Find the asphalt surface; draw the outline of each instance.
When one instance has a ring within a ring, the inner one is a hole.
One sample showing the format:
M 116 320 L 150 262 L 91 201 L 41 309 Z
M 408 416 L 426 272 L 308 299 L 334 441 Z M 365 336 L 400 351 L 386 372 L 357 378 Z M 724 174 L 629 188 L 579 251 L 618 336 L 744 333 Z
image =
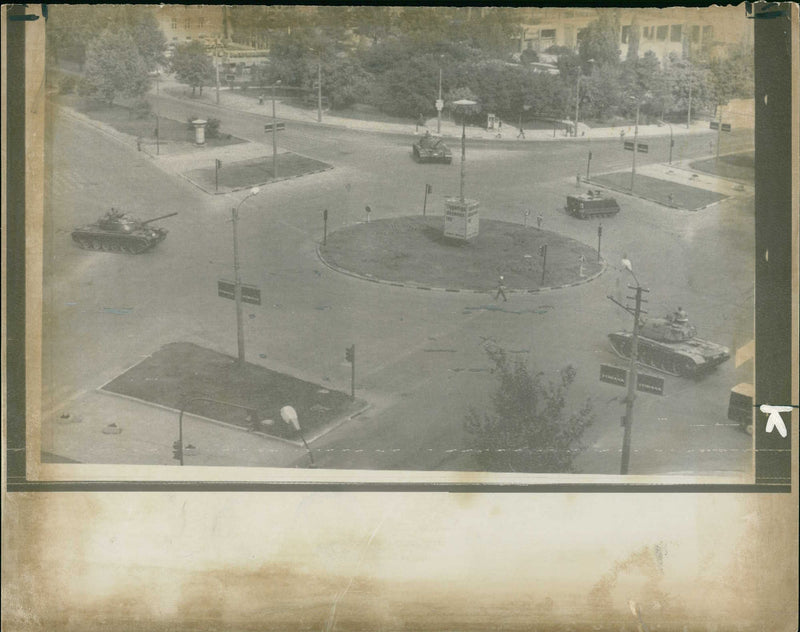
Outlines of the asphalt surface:
M 349 390 L 350 368 L 344 357 L 345 346 L 357 344 L 357 392 L 372 408 L 312 443 L 316 461 L 323 467 L 345 469 L 467 470 L 476 468 L 462 424 L 469 409 L 488 410 L 494 382 L 484 346 L 494 343 L 552 375 L 567 363 L 578 367 L 574 402 L 590 397 L 598 419 L 585 438 L 589 448 L 576 462 L 582 472 L 613 474 L 619 470 L 623 389 L 598 381 L 600 363 L 622 364 L 607 345 L 607 333 L 631 327 L 631 317 L 605 297 L 610 294 L 624 300 L 629 279 L 614 267 L 624 253 L 634 263 L 638 279 L 650 289 L 648 309 L 656 316 L 683 305 L 703 338 L 737 349 L 753 337 L 753 197 L 744 192 L 696 213 L 665 208 L 638 198 L 620 195 L 621 214 L 604 220 L 601 253 L 612 265 L 597 281 L 573 288 L 513 298 L 498 310 L 490 295 L 440 294 L 374 284 L 333 272 L 318 260 L 315 249 L 322 236 L 322 210 L 329 209 L 329 230 L 363 220 L 367 203 L 377 218 L 421 213 L 425 183 L 433 186 L 428 212 L 442 213 L 443 197 L 459 191 L 459 159 L 451 165 L 418 165 L 411 160 L 412 135 L 381 134 L 292 122 L 279 137 L 279 147 L 334 164 L 332 171 L 270 185 L 240 207 L 240 245 L 243 281 L 262 287 L 263 305 L 245 307 L 247 360 L 340 390 Z M 157 160 L 84 124 L 59 115 L 51 126 L 45 243 L 44 406 L 43 450 L 84 462 L 169 463 L 173 428 L 165 429 L 159 411 L 106 397 L 102 406 L 84 404 L 100 386 L 168 342 L 187 341 L 236 355 L 234 303 L 216 296 L 216 279 L 232 277 L 231 210 L 244 194 L 212 196 L 158 167 Z M 699 383 L 666 375 L 664 396 L 640 394 L 636 400 L 630 473 L 747 473 L 752 465 L 751 438 L 730 425 L 726 418 L 728 392 L 734 384 L 752 379 L 752 362 L 736 368 L 733 359 Z M 563 214 L 564 196 L 577 190 L 575 173 L 586 174 L 587 149 L 592 149 L 591 174 L 625 169 L 633 157 L 615 141 L 543 143 L 469 142 L 466 167 L 466 195 L 480 199 L 482 216 L 522 223 L 524 210 L 543 215 L 545 227 L 593 246 L 597 244 L 597 222 L 576 220 Z M 177 210 L 180 214 L 161 223 L 171 234 L 154 250 L 139 257 L 83 251 L 71 244 L 71 228 L 95 220 L 113 205 L 145 219 Z M 307 455 L 295 448 L 261 443 L 230 429 L 199 430 L 206 440 L 204 464 L 303 466 Z M 271 153 L 271 138 L 263 132 L 264 117 L 161 97 L 157 102 L 158 114 L 184 120 L 189 113 L 222 118 L 222 131 L 264 144 L 264 155 Z M 121 448 L 94 446 L 86 416 L 112 415 L 118 405 L 140 433 Z M 675 137 L 673 163 L 712 154 L 714 134 Z M 669 136 L 649 140 L 649 153 L 637 155 L 637 167 L 668 161 Z M 61 410 L 87 408 L 84 424 L 61 425 L 48 421 Z M 724 138 L 723 151 L 749 148 L 751 134 L 744 130 Z

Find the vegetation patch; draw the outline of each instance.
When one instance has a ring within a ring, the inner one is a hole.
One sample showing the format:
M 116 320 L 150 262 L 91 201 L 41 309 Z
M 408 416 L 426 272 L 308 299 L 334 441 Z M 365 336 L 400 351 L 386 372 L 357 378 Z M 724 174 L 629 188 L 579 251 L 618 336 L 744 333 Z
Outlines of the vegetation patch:
M 277 155 L 277 169 L 273 170 L 273 161 L 272 156 L 258 158 L 234 162 L 223 162 L 219 169 L 212 167 L 192 170 L 182 174 L 207 192 L 228 192 L 254 186 L 267 184 L 271 181 L 297 177 L 333 168 L 330 164 L 292 153 L 287 152 Z
M 746 152 L 744 153 L 721 156 L 718 160 L 713 158 L 693 161 L 688 165 L 691 169 L 711 174 L 717 176 L 739 180 L 752 184 L 755 182 L 754 171 L 754 152 Z
M 590 183 L 597 184 L 644 198 L 668 206 L 688 210 L 698 210 L 710 204 L 726 198 L 727 196 L 720 193 L 639 174 L 636 174 L 634 192 L 630 190 L 631 178 L 630 172 L 618 172 L 593 176 Z
M 363 405 L 346 394 L 250 363 L 238 364 L 235 358 L 189 343 L 170 343 L 104 386 L 102 390 L 135 398 L 274 436 L 293 440 L 301 438 L 296 429 L 282 420 L 280 413 L 282 407 L 289 405 L 296 410 L 300 426 L 306 437 L 328 424 L 354 412 Z
M 552 287 L 577 282 L 598 273 L 602 268 L 595 249 L 557 233 L 497 220 L 481 219 L 479 237 L 468 243 L 448 239 L 443 236 L 444 216 L 423 217 L 415 216 L 372 221 L 347 227 L 327 236 L 327 244 L 320 247 L 320 253 L 325 261 L 341 269 L 371 278 L 420 286 L 492 292 L 498 288 L 500 275 L 504 276 L 504 285 L 511 290 L 535 290 L 541 287 Z M 544 257 L 541 253 L 547 244 L 546 267 L 543 275 Z

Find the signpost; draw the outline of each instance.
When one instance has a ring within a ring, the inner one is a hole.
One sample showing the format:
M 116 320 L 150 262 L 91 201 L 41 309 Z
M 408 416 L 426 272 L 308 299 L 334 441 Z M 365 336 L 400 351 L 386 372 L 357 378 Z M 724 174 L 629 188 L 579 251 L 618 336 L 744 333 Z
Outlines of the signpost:
M 638 391 L 652 394 L 663 395 L 664 389 L 664 379 L 660 377 L 643 374 L 637 372 L 636 381 L 636 390 Z M 603 364 L 600 368 L 600 381 L 625 387 L 628 383 L 628 369 Z
M 275 123 L 269 123 L 264 125 L 264 129 L 265 133 L 273 133 L 273 125 L 274 127 L 274 131 L 285 131 L 285 123 L 281 122 Z
M 638 143 L 637 146 L 637 151 L 641 153 L 648 153 L 648 144 L 642 143 Z
M 622 142 L 625 150 L 629 150 L 633 151 L 634 147 L 634 141 L 626 141 L 628 140 Z
M 241 284 L 241 298 L 242 302 L 257 305 L 261 305 L 261 295 L 259 287 L 245 284 Z M 218 296 L 232 300 L 235 299 L 235 282 L 224 280 L 218 280 Z
M 430 184 L 426 184 L 425 187 L 425 192 L 423 208 L 423 216 L 426 216 L 426 212 L 427 198 L 428 194 L 432 193 L 432 185 Z

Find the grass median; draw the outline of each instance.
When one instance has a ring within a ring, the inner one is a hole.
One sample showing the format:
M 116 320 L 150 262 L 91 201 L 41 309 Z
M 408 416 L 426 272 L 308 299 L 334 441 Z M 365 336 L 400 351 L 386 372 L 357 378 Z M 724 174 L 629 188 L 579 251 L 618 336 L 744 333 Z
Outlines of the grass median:
M 170 343 L 102 387 L 106 391 L 180 410 L 251 430 L 253 426 L 246 409 L 254 410 L 259 432 L 291 440 L 300 439 L 295 429 L 281 419 L 280 408 L 290 404 L 297 411 L 300 425 L 306 437 L 315 435 L 323 428 L 364 407 L 362 401 L 352 399 L 346 394 L 247 362 L 239 366 L 235 358 L 189 343 Z
M 639 174 L 636 175 L 634 189 L 631 193 L 631 172 L 617 172 L 593 176 L 589 182 L 615 190 L 647 199 L 666 206 L 693 211 L 698 210 L 727 197 L 726 195 L 720 193 Z

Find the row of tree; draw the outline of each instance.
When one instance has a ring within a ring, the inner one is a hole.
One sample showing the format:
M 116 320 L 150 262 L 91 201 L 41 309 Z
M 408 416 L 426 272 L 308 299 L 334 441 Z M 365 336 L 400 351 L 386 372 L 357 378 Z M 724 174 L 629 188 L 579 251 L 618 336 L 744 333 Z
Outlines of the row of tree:
M 683 55 L 674 54 L 661 62 L 652 51 L 638 56 L 638 31 L 631 29 L 627 59 L 619 59 L 619 25 L 613 12 L 604 12 L 579 35 L 578 50 L 557 47 L 549 51 L 557 56 L 559 74 L 542 74 L 528 63 L 512 63 L 512 50 L 518 47 L 520 13 L 512 9 L 437 7 L 324 7 L 240 6 L 227 9 L 232 32 L 244 37 L 256 33 L 269 44 L 269 61 L 253 69 L 248 81 L 257 88 L 280 83 L 314 92 L 320 67 L 323 92 L 331 109 L 343 109 L 362 102 L 393 116 L 411 117 L 434 115 L 440 80 L 445 103 L 464 96 L 480 103 L 476 117 L 492 112 L 505 119 L 572 119 L 577 99 L 583 121 L 606 122 L 631 119 L 638 106 L 644 119 L 685 117 L 687 111 L 708 112 L 732 98 L 753 96 L 753 56 L 742 49 L 720 59 L 686 47 Z M 111 101 L 117 96 L 141 96 L 148 89 L 153 69 L 166 62 L 163 56 L 166 43 L 149 7 L 130 5 L 55 5 L 48 32 L 50 53 L 79 62 L 85 73 L 83 92 Z M 196 41 L 179 45 L 169 63 L 178 80 L 199 91 L 215 82 L 213 62 L 203 44 Z

